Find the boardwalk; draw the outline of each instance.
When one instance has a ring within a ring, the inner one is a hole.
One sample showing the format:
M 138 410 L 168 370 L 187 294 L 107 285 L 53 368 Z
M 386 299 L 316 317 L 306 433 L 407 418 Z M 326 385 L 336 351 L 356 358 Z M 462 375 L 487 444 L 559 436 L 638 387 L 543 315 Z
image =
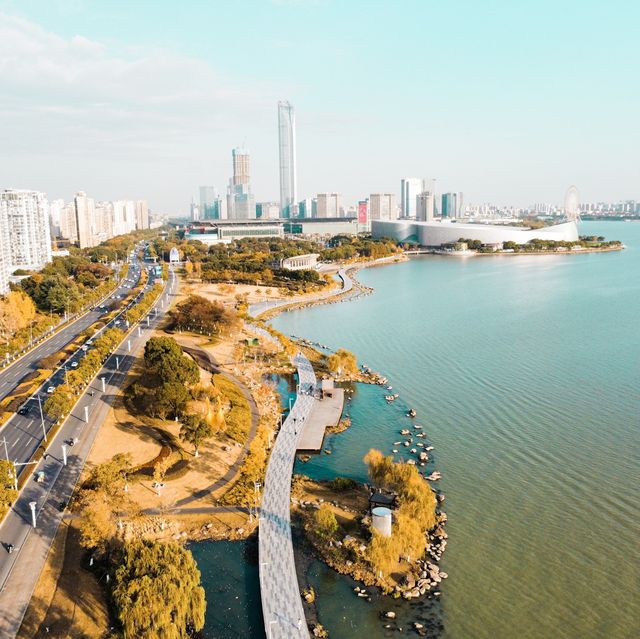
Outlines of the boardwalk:
M 268 463 L 262 500 L 259 533 L 260 584 L 263 615 L 267 639 L 309 639 L 309 634 L 305 619 L 295 567 L 290 522 L 290 492 L 292 472 L 298 441 L 303 424 L 313 409 L 315 402 L 314 398 L 306 393 L 312 389 L 316 382 L 314 371 L 307 358 L 300 353 L 294 358 L 299 378 L 299 391 L 294 405 L 279 433 Z

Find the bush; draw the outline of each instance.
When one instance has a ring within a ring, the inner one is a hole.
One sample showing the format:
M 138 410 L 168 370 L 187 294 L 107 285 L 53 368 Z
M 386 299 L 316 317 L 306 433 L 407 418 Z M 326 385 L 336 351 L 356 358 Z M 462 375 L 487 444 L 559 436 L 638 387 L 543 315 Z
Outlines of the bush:
M 329 487 L 333 490 L 337 492 L 342 492 L 355 489 L 358 485 L 358 482 L 350 478 L 341 477 L 337 477 L 329 482 Z

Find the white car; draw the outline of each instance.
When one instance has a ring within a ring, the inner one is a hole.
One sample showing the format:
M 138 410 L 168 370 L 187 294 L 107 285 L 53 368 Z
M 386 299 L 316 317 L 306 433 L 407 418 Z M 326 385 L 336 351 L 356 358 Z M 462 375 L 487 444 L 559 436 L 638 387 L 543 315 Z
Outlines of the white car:
M 77 368 L 78 366 L 78 362 L 74 361 L 71 363 L 71 367 L 73 368 Z
M 115 322 L 115 326 L 118 326 L 121 322 L 120 320 L 116 320 Z
M 54 392 L 55 388 L 54 386 L 51 386 L 47 388 L 47 392 L 48 394 L 52 394 Z
M 86 345 L 82 345 L 81 350 L 86 352 L 88 350 L 88 346 L 85 344 Z

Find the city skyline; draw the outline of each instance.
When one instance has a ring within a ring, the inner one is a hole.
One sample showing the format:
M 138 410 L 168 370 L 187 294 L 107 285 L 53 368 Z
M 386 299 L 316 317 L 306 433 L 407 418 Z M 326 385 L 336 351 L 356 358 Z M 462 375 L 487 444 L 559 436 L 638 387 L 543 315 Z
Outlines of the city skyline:
M 398 192 L 399 179 L 404 175 L 437 176 L 439 193 L 464 190 L 466 202 L 492 202 L 522 206 L 535 202 L 561 202 L 567 184 L 579 184 L 585 202 L 636 198 L 637 165 L 632 158 L 640 137 L 635 121 L 640 90 L 626 78 L 639 59 L 632 38 L 639 8 L 624 2 L 618 11 L 571 1 L 559 9 L 552 3 L 498 3 L 491 13 L 472 3 L 407 2 L 401 12 L 385 3 L 289 2 L 247 1 L 243 21 L 246 47 L 233 47 L 235 8 L 194 2 L 183 10 L 142 2 L 133 7 L 118 1 L 100 7 L 76 0 L 55 2 L 0 2 L 0 62 L 5 70 L 3 92 L 3 161 L 0 165 L 7 188 L 38 189 L 54 200 L 84 188 L 102 200 L 115 191 L 148 198 L 151 210 L 187 214 L 188 196 L 201 184 L 224 185 L 229 174 L 227 153 L 242 140 L 252 149 L 252 187 L 258 201 L 278 201 L 279 184 L 274 104 L 286 97 L 297 110 L 298 199 L 322 192 L 342 192 L 345 202 L 356 203 L 365 193 Z M 456 23 L 456 47 L 438 26 Z M 214 20 L 219 28 L 214 42 L 205 26 Z M 434 25 L 427 38 L 421 36 L 424 22 Z M 368 38 L 352 37 L 363 27 Z M 415 18 L 408 26 L 403 18 L 409 13 Z M 409 69 L 422 68 L 420 80 Z

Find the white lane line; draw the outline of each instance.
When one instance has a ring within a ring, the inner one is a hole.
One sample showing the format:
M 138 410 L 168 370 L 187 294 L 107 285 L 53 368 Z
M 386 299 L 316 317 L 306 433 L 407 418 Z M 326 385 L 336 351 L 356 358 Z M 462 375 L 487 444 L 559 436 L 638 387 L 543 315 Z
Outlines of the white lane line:
M 13 447 L 15 447 L 18 442 L 20 441 L 20 437 L 18 437 L 12 446 Z

